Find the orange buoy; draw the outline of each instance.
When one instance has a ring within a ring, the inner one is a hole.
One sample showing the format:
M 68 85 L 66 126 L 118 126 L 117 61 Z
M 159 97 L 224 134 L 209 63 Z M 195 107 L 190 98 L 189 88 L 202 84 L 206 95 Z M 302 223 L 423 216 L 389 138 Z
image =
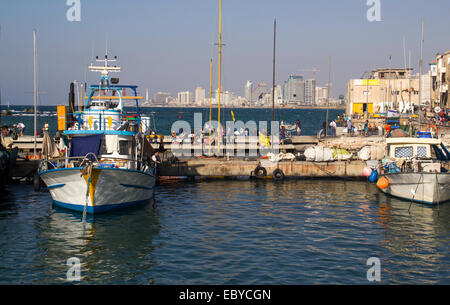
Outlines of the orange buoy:
M 389 182 L 387 178 L 383 176 L 383 177 L 380 178 L 377 183 L 377 187 L 381 189 L 385 189 L 388 188 L 389 184 Z

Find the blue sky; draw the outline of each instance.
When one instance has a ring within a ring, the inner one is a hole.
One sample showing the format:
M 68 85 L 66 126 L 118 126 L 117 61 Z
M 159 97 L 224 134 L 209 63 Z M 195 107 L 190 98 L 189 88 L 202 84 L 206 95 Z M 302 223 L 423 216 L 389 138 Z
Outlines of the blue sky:
M 44 93 L 40 98 L 40 105 L 66 104 L 69 84 L 73 80 L 84 81 L 93 48 L 95 55 L 103 56 L 108 41 L 109 55 L 117 55 L 123 71 L 120 76 L 122 84 L 137 84 L 143 95 L 148 87 L 151 96 L 158 91 L 169 91 L 176 97 L 177 91 L 194 90 L 197 85 L 209 88 L 209 61 L 212 56 L 217 62 L 217 48 L 211 44 L 218 41 L 218 1 L 214 0 L 81 0 L 81 22 L 66 21 L 67 0 L 3 0 L 0 5 L 0 84 L 3 104 L 33 104 L 33 95 L 28 93 L 33 89 L 33 67 L 32 32 L 35 28 L 38 32 L 39 87 Z M 412 51 L 412 66 L 418 70 L 421 18 L 425 19 L 424 69 L 436 54 L 450 49 L 448 30 L 450 26 L 450 0 L 381 0 L 381 22 L 370 22 L 365 18 L 368 7 L 365 0 L 315 1 L 285 0 L 223 0 L 223 64 L 223 85 L 229 90 L 243 96 L 245 80 L 272 83 L 272 59 L 273 19 L 277 17 L 277 83 L 282 83 L 291 73 L 302 73 L 311 78 L 311 72 L 300 71 L 314 67 L 320 70 L 317 76 L 318 84 L 326 84 L 328 77 L 328 56 L 333 58 L 332 72 L 333 96 L 344 94 L 347 81 L 352 77 L 357 78 L 370 69 L 388 66 L 391 54 L 393 67 L 404 67 L 403 37 L 405 37 L 407 54 Z M 88 83 L 97 81 L 98 74 L 88 73 Z M 217 87 L 217 65 L 214 67 L 214 87 Z

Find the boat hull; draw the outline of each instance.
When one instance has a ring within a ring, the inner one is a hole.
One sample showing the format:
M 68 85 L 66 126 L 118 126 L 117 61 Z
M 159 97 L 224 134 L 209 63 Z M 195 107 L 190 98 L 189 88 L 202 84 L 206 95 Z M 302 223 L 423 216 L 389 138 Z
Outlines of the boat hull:
M 397 173 L 395 174 L 386 174 L 385 176 L 389 182 L 389 187 L 380 190 L 387 194 L 403 199 L 432 205 L 450 200 L 450 173 Z
M 86 208 L 86 212 L 91 214 L 109 211 L 128 207 L 147 202 L 154 196 L 155 177 L 151 175 L 138 171 L 132 170 L 108 168 L 94 168 L 90 177 L 82 173 L 83 168 L 65 168 L 63 169 L 56 169 L 43 172 L 40 175 L 50 192 L 55 205 L 72 210 L 82 212 Z

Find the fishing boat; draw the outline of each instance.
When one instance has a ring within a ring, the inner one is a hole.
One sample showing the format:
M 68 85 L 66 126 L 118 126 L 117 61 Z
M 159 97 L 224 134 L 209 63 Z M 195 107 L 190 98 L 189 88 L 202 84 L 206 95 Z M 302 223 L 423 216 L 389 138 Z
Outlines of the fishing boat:
M 382 169 L 383 175 L 378 181 L 377 185 L 380 190 L 385 193 L 399 198 L 411 201 L 433 205 L 450 200 L 450 179 L 449 166 L 450 154 L 440 139 L 428 138 L 412 138 L 390 138 L 386 139 L 388 150 L 389 158 Z
M 75 109 L 73 93 L 69 94 L 69 107 L 63 106 L 58 106 L 58 128 L 69 141 L 64 157 L 54 158 L 52 153 L 48 154 L 42 162 L 39 171 L 40 178 L 44 181 L 54 201 L 55 205 L 72 210 L 91 214 L 113 210 L 147 202 L 154 196 L 155 176 L 150 163 L 152 149 L 146 138 L 149 129 L 148 118 L 140 116 L 138 100 L 143 98 L 137 95 L 137 86 L 118 85 L 119 79 L 108 76 L 110 72 L 120 72 L 120 66 L 109 67 L 108 63 L 117 59 L 110 60 L 106 54 L 105 59 L 99 60 L 104 62 L 104 66 L 89 66 L 90 71 L 102 73 L 99 84 L 90 86 L 90 92 L 78 110 Z M 136 100 L 136 111 L 132 113 L 124 111 L 124 100 Z M 126 95 L 125 90 L 131 90 L 135 95 Z

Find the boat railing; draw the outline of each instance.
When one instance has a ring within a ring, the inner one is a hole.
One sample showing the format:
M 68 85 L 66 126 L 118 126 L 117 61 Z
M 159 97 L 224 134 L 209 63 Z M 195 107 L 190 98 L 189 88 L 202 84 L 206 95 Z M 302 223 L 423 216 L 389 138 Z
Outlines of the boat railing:
M 90 153 L 83 157 L 66 157 L 52 158 L 41 160 L 40 172 L 57 169 L 78 168 L 83 168 L 89 165 L 93 165 L 94 168 L 112 169 L 114 168 L 119 169 L 123 169 L 136 170 L 148 173 L 152 173 L 154 170 L 152 164 L 145 160 L 140 160 L 121 157 L 101 157 L 99 158 L 93 154 Z M 93 158 L 89 158 L 92 154 Z
M 94 130 L 105 131 L 112 130 L 112 123 L 111 116 L 103 114 L 101 109 L 99 110 L 98 117 L 91 116 L 94 120 L 96 122 L 96 126 L 89 126 L 90 123 L 83 120 L 82 116 L 83 112 L 67 113 L 65 121 L 65 130 Z M 141 122 L 140 114 L 138 112 L 134 113 L 130 112 L 131 113 L 123 113 L 117 114 L 117 117 L 119 125 L 114 126 L 116 129 L 120 129 L 125 123 L 130 122 L 136 122 L 136 126 L 140 126 Z

